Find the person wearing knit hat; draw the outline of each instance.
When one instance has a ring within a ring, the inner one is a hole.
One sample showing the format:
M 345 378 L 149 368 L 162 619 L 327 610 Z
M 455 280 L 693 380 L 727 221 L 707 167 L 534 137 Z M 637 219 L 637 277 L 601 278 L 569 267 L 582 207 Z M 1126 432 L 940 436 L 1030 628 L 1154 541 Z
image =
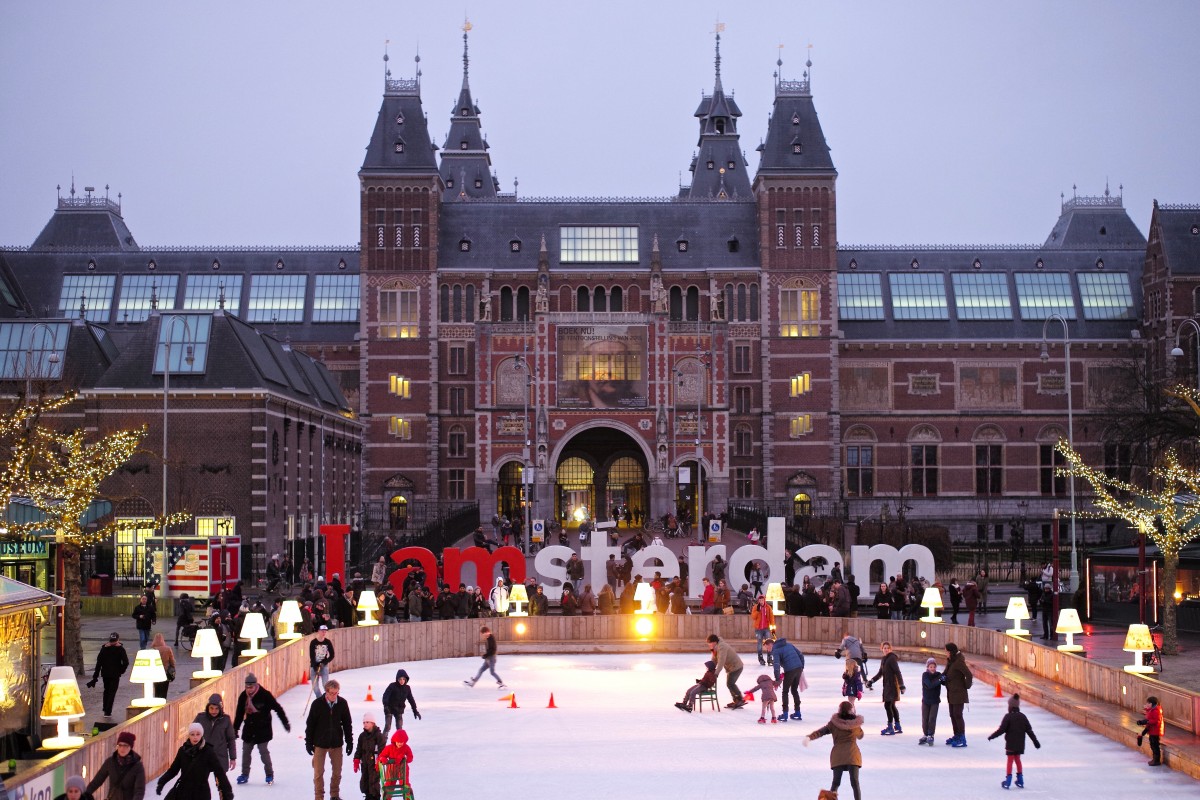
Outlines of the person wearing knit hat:
M 54 800 L 93 800 L 92 795 L 86 793 L 86 780 L 80 776 L 76 775 L 67 778 L 65 782 L 65 790 L 63 794 L 57 796 Z
M 973 682 L 973 675 L 958 647 L 952 642 L 945 645 L 948 657 L 942 681 L 946 688 L 946 694 L 953 731 L 953 735 L 946 741 L 947 745 L 960 748 L 967 746 L 965 735 L 965 723 L 963 717 L 964 706 L 969 702 L 969 690 Z
M 90 688 L 94 688 L 99 679 L 103 681 L 103 711 L 105 717 L 111 717 L 116 694 L 120 684 L 120 679 L 130 665 L 128 655 L 122 644 L 118 633 L 114 632 L 109 637 L 108 642 L 99 648 L 92 679 L 86 684 Z
M 1015 694 L 1008 700 L 1008 712 L 1003 718 L 998 729 L 988 737 L 989 741 L 1004 734 L 1007 760 L 1006 775 L 1000 786 L 1005 789 L 1011 788 L 1014 765 L 1016 768 L 1016 786 L 1024 789 L 1023 767 L 1021 757 L 1024 753 L 1026 736 L 1032 741 L 1038 750 L 1042 746 L 1033 731 L 1028 719 L 1020 710 L 1020 696 Z
M 219 800 L 232 800 L 234 793 L 212 743 L 206 740 L 206 727 L 198 721 L 189 725 L 186 739 L 179 748 L 169 768 L 158 779 L 155 790 L 160 796 L 167 783 L 178 774 L 179 779 L 171 791 L 172 800 L 211 800 L 209 785 L 209 774 L 216 779 Z
M 381 790 L 379 776 L 378 758 L 387 741 L 383 733 L 377 726 L 375 716 L 372 712 L 365 712 L 362 717 L 363 729 L 358 736 L 356 749 L 353 754 L 353 768 L 355 773 L 360 773 L 360 789 L 365 800 L 379 800 Z
M 274 771 L 269 748 L 273 733 L 271 713 L 277 714 L 286 732 L 290 732 L 290 725 L 283 708 L 273 694 L 259 683 L 254 673 L 248 673 L 245 679 L 245 688 L 238 698 L 233 724 L 234 735 L 242 739 L 241 773 L 237 779 L 239 786 L 249 782 L 252 755 L 256 747 L 263 765 L 267 785 L 274 784 Z
M 233 723 L 228 714 L 224 712 L 222 695 L 214 692 L 209 698 L 204 710 L 197 714 L 193 722 L 202 725 L 205 740 L 211 744 L 223 773 L 236 768 L 236 736 Z
M 938 712 L 940 705 L 942 681 L 943 676 L 937 669 L 938 665 L 934 658 L 928 658 L 926 662 L 925 671 L 922 675 L 922 727 L 923 735 L 918 744 L 933 746 Z
M 83 795 L 92 795 L 107 782 L 106 791 L 106 800 L 143 800 L 146 780 L 145 768 L 140 755 L 132 750 L 137 738 L 131 731 L 121 731 L 117 737 L 115 750 L 102 764 L 83 791 Z

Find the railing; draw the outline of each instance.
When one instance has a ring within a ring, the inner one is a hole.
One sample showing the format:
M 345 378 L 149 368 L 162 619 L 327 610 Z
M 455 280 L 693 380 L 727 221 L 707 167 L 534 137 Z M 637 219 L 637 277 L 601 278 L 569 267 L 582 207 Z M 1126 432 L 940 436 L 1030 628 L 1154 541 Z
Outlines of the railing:
M 111 200 L 107 196 L 103 197 L 89 195 L 81 196 L 58 197 L 57 208 L 62 209 L 97 208 L 112 211 L 120 215 L 121 207 L 119 202 Z

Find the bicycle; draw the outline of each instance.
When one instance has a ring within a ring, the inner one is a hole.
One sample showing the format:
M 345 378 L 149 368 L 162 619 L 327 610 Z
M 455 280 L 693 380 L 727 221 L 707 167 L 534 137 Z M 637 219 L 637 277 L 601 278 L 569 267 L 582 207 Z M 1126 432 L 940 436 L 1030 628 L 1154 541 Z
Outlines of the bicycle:
M 1143 666 L 1149 666 L 1155 668 L 1156 672 L 1161 674 L 1163 670 L 1162 653 L 1161 649 L 1163 638 L 1163 629 L 1161 625 L 1150 626 L 1151 639 L 1153 646 L 1153 650 L 1142 654 L 1142 660 Z

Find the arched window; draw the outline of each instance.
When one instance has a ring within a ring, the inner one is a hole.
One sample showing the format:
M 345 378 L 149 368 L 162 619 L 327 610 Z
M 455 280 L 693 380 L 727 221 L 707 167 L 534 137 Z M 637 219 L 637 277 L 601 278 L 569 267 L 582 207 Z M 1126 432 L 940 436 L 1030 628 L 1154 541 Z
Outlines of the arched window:
M 500 293 L 500 321 L 512 321 L 514 317 L 513 290 L 506 286 L 501 288 Z
M 801 491 L 793 496 L 793 517 L 809 517 L 812 513 L 812 501 L 810 495 Z
M 449 286 L 444 284 L 440 287 L 439 308 L 439 319 L 444 322 L 450 321 L 450 291 Z
M 609 302 L 610 310 L 614 312 L 620 312 L 624 310 L 623 305 L 623 294 L 622 289 L 620 286 L 611 288 L 610 293 Z
M 685 317 L 687 321 L 695 321 L 699 319 L 699 314 L 700 292 L 698 287 L 692 286 L 687 289 L 685 312 Z
M 516 319 L 520 321 L 528 321 L 530 314 L 530 302 L 529 304 L 530 295 L 528 287 L 518 287 L 517 294 Z
M 670 289 L 670 307 L 669 316 L 671 321 L 679 321 L 684 319 L 684 309 L 682 288 L 673 285 Z
M 747 304 L 747 292 L 745 284 L 739 284 L 737 288 L 737 321 L 745 321 L 749 319 Z
M 608 311 L 607 300 L 607 293 L 605 287 L 597 287 L 594 291 L 593 310 L 597 312 Z
M 589 290 L 585 287 L 581 287 L 577 290 L 576 297 L 576 311 L 591 311 L 591 296 Z
M 455 284 L 452 290 L 452 320 L 455 322 L 461 322 L 463 318 L 463 306 L 462 285 Z
M 475 288 L 472 284 L 467 284 L 465 291 L 465 322 L 474 322 L 476 309 Z
M 749 425 L 738 425 L 735 431 L 734 455 L 739 456 L 748 456 L 752 455 L 753 449 L 753 432 Z
M 758 321 L 760 313 L 759 294 L 759 290 L 757 284 L 751 284 L 749 288 L 749 314 L 750 321 Z

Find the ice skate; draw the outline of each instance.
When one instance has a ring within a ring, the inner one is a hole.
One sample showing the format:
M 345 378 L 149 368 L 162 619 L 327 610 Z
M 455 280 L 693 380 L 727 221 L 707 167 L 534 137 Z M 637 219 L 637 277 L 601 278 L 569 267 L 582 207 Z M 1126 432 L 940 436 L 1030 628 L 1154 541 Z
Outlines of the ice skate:
M 464 686 L 472 687 L 475 685 L 476 681 L 473 677 L 472 679 L 468 679 L 463 681 Z

